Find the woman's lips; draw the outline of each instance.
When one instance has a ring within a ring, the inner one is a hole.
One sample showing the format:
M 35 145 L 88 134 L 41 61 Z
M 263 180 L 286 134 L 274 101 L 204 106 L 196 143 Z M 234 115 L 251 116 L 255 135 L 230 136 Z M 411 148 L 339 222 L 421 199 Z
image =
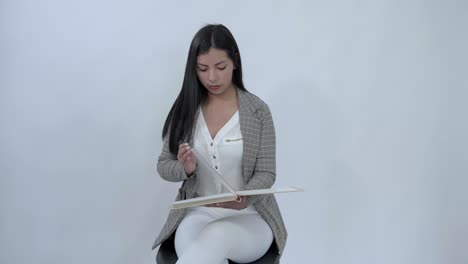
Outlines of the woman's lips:
M 220 85 L 215 85 L 213 86 L 208 86 L 211 88 L 209 89 L 216 90 L 220 88 Z

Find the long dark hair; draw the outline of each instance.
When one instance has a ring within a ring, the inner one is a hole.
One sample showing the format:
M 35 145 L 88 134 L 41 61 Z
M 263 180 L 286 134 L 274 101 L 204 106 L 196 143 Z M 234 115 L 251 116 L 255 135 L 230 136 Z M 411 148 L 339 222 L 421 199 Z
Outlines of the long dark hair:
M 246 91 L 242 79 L 242 70 L 240 53 L 236 41 L 228 28 L 220 24 L 211 24 L 203 27 L 196 33 L 191 43 L 188 55 L 182 88 L 179 94 L 171 108 L 165 122 L 162 134 L 163 140 L 169 132 L 169 149 L 174 154 L 178 153 L 179 144 L 186 142 L 192 137 L 192 129 L 195 123 L 195 116 L 200 105 L 204 103 L 207 97 L 207 91 L 199 80 L 196 72 L 197 56 L 208 52 L 210 48 L 214 48 L 226 51 L 227 54 L 234 64 L 232 79 L 233 84 L 239 89 Z

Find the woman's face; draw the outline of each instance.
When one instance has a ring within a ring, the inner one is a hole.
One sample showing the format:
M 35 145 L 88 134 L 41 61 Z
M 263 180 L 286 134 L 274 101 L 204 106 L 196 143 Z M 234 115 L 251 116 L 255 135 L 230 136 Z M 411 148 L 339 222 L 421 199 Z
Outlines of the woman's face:
M 200 81 L 208 91 L 211 95 L 220 95 L 224 93 L 229 89 L 233 88 L 232 83 L 232 76 L 234 68 L 233 62 L 227 55 L 226 51 L 218 49 L 210 48 L 208 52 L 200 55 L 197 58 L 197 75 Z

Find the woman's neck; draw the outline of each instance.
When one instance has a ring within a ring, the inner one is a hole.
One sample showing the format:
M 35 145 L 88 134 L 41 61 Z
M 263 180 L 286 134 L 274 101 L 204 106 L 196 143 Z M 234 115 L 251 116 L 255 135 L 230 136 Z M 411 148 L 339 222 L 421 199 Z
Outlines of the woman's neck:
M 219 95 L 215 95 L 208 93 L 206 104 L 216 104 L 214 105 L 220 104 L 233 103 L 231 102 L 237 101 L 237 94 L 236 87 L 233 85 L 223 93 Z

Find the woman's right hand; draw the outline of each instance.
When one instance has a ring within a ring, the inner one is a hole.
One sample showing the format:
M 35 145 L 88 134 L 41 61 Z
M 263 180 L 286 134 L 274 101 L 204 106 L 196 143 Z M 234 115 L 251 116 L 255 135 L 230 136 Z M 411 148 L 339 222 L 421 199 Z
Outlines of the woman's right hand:
M 182 164 L 184 168 L 187 175 L 191 175 L 195 170 L 197 165 L 197 161 L 195 156 L 191 150 L 190 151 L 190 147 L 188 143 L 184 143 L 179 145 L 179 148 L 177 158 Z

